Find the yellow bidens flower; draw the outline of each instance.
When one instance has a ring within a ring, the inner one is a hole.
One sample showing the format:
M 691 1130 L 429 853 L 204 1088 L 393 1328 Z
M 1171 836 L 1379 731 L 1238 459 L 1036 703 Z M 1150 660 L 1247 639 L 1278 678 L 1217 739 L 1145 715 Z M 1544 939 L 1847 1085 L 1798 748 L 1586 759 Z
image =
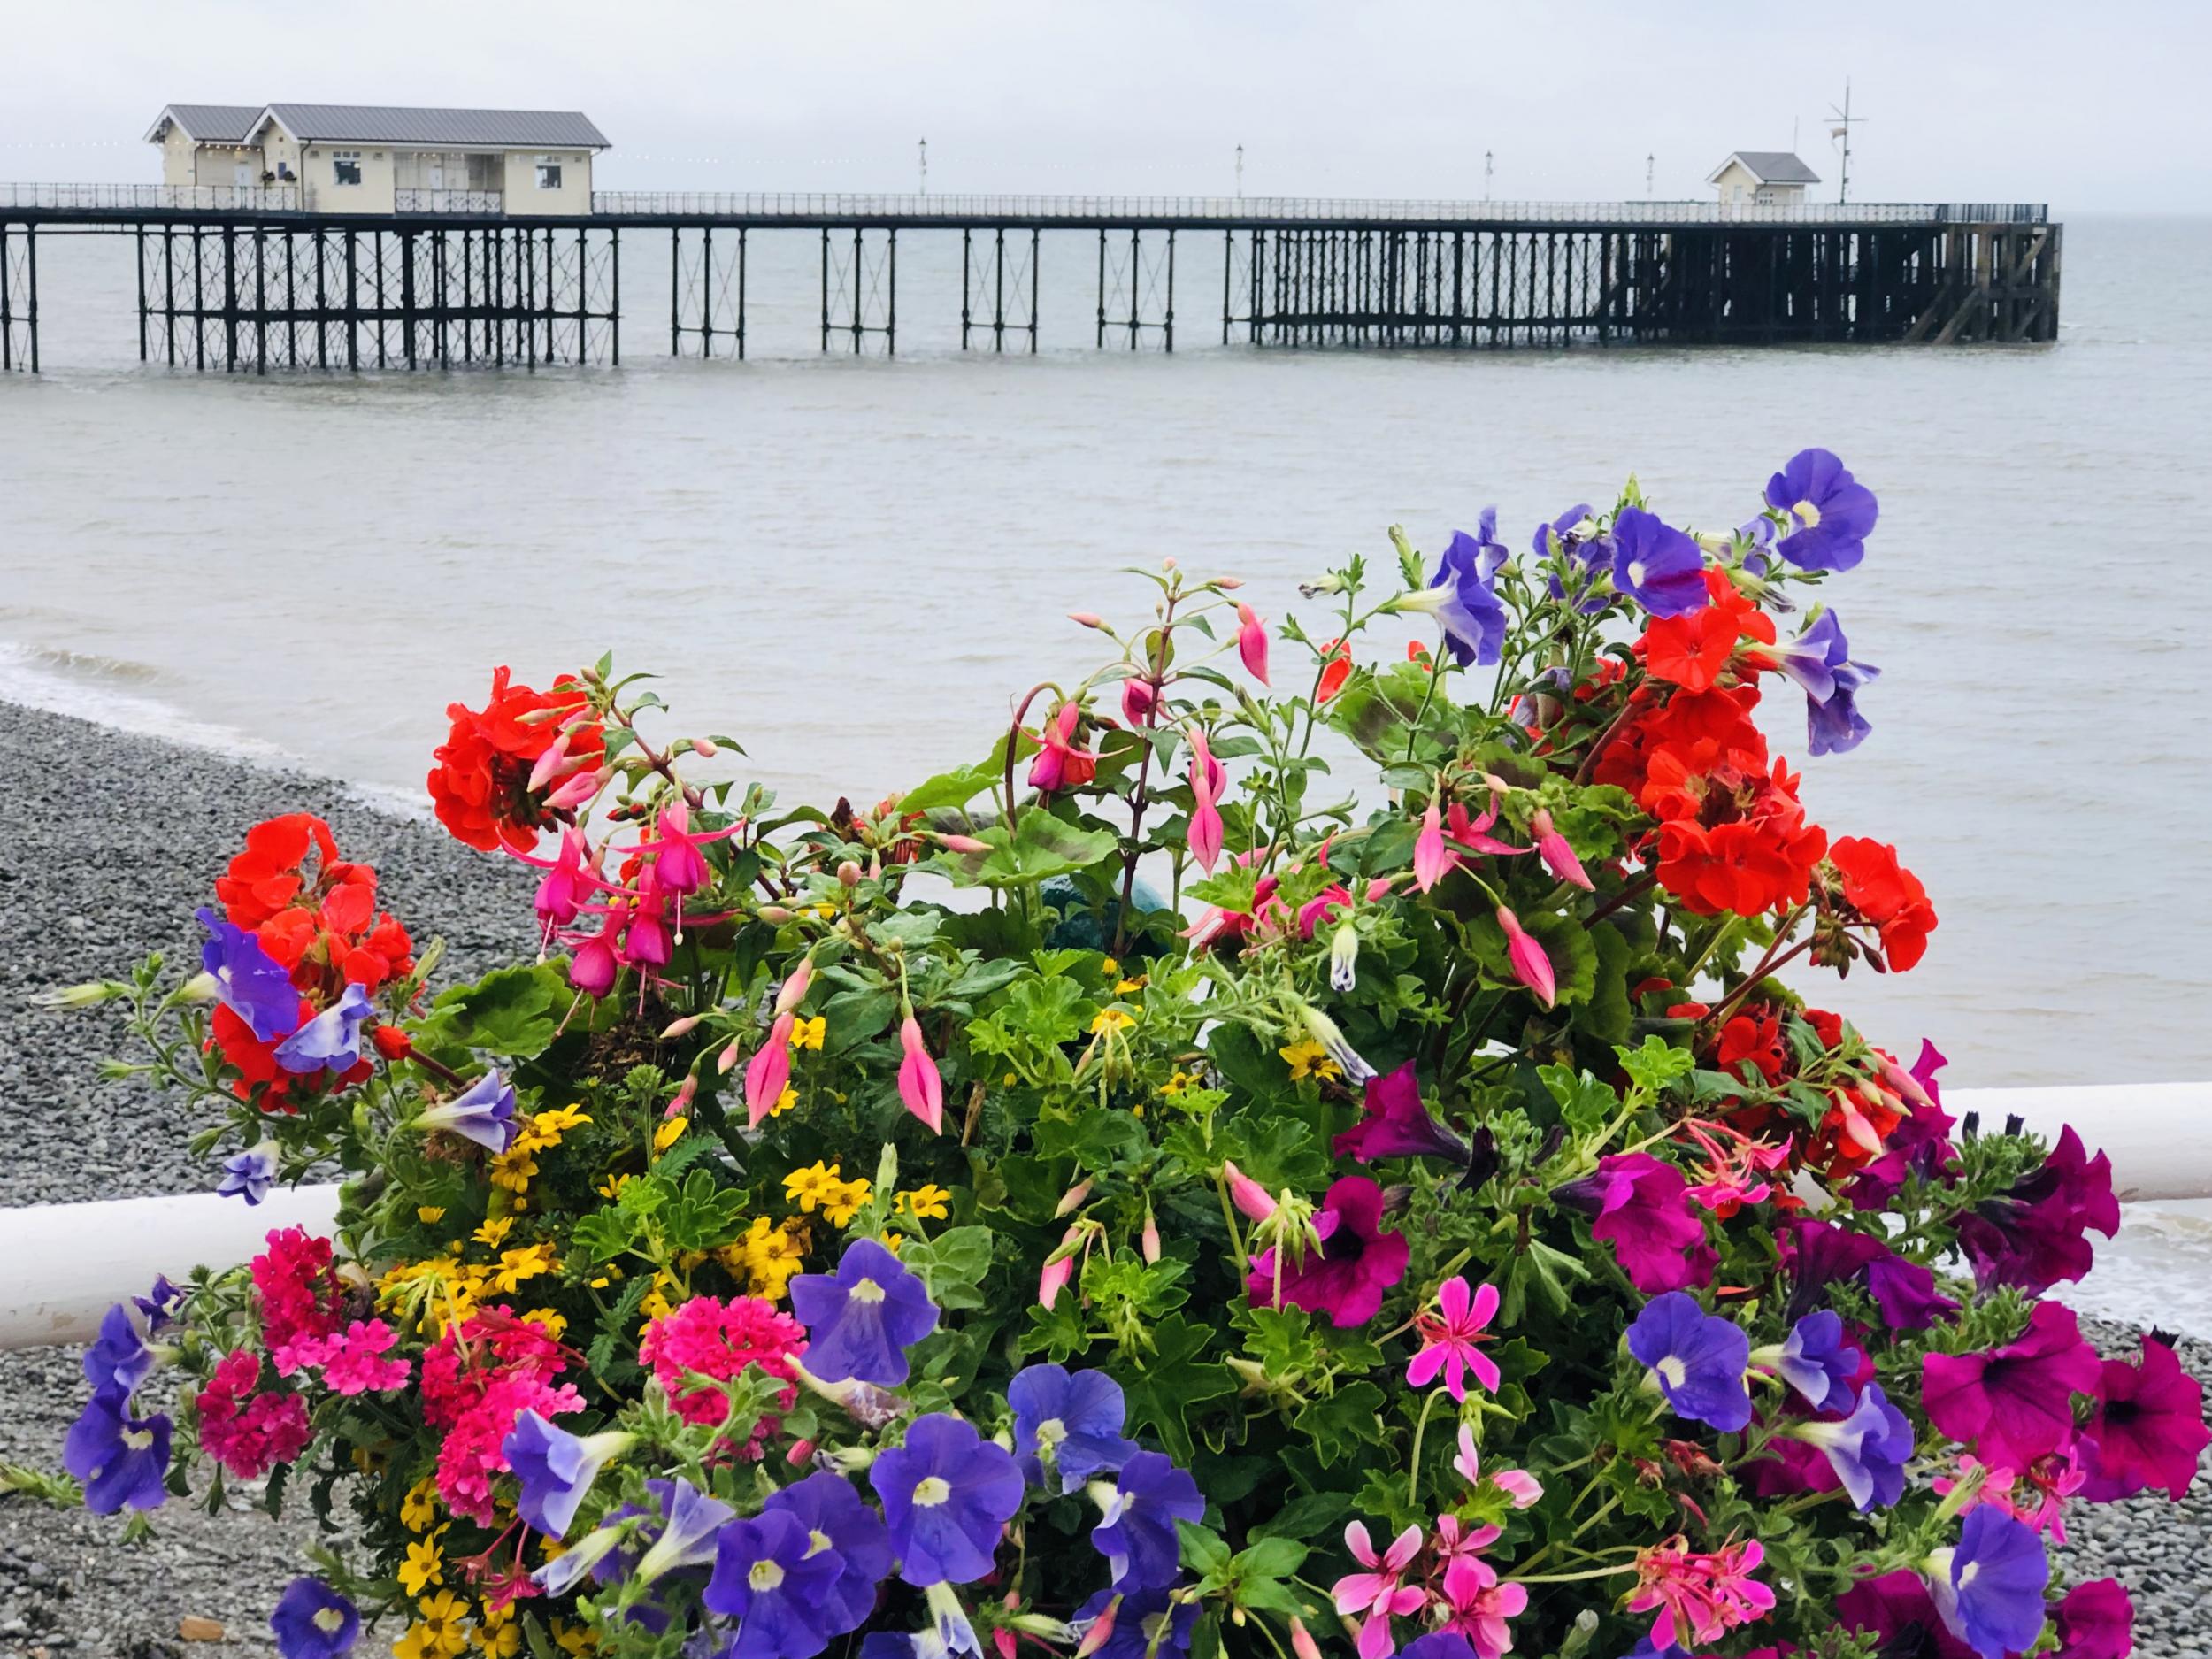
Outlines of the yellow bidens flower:
M 585 1655 L 595 1652 L 598 1645 L 596 1634 L 588 1628 L 557 1617 L 552 1622 L 552 1633 L 555 1643 L 565 1652 L 580 1659 Z
M 442 1528 L 427 1538 L 410 1541 L 407 1546 L 405 1558 L 396 1569 L 396 1577 L 408 1595 L 420 1596 L 428 1586 L 442 1585 L 442 1557 L 437 1540 L 445 1529 Z
M 453 1655 L 464 1653 L 468 1644 L 467 1602 L 449 1590 L 441 1590 L 435 1595 L 418 1601 L 419 1623 L 411 1627 L 395 1651 L 404 1659 L 412 1659 L 412 1655 Z M 419 1641 L 411 1655 L 404 1643 Z
M 793 1171 L 783 1179 L 787 1199 L 806 1212 L 811 1212 L 842 1187 L 841 1166 L 819 1161 L 804 1169 Z
M 716 1251 L 717 1258 L 731 1276 L 747 1280 L 749 1294 L 774 1302 L 787 1296 L 789 1282 L 801 1269 L 810 1236 L 804 1224 L 794 1218 L 777 1225 L 764 1217 L 754 1217 L 744 1237 Z
M 522 1317 L 524 1322 L 536 1325 L 544 1330 L 549 1337 L 557 1340 L 564 1335 L 568 1325 L 567 1317 L 551 1309 L 540 1309 L 526 1312 Z
M 1089 1029 L 1093 1035 L 1102 1035 L 1128 1029 L 1135 1023 L 1134 1016 L 1118 1007 L 1109 1007 L 1102 1010 L 1093 1018 Z
M 419 1206 L 416 1212 L 419 1222 L 426 1225 L 434 1225 L 442 1219 L 446 1212 L 445 1206 Z
M 554 1271 L 559 1265 L 550 1246 L 541 1242 L 503 1252 L 500 1263 L 492 1277 L 498 1291 L 512 1294 L 523 1281 Z
M 795 1105 L 797 1099 L 795 1087 L 787 1084 L 780 1092 L 778 1097 L 770 1109 L 768 1115 L 772 1118 L 781 1115 Z
M 826 1018 L 821 1015 L 810 1018 L 800 1017 L 795 1020 L 789 1041 L 794 1050 L 821 1050 L 826 1034 Z
M 1117 995 L 1126 995 L 1143 990 L 1148 982 L 1148 975 L 1141 974 L 1132 978 L 1125 978 L 1117 980 L 1114 987 Z
M 515 1222 L 511 1215 L 488 1218 L 472 1236 L 474 1241 L 494 1249 L 502 1248 Z
M 427 1531 L 435 1520 L 439 1508 L 434 1477 L 426 1477 L 409 1488 L 402 1498 L 400 1514 L 403 1525 L 410 1531 L 419 1532 Z
M 656 1272 L 649 1288 L 640 1302 L 640 1310 L 649 1325 L 667 1317 L 674 1311 L 674 1305 L 668 1298 L 667 1292 L 681 1288 L 677 1276 L 670 1269 L 663 1268 Z
M 687 1131 L 688 1125 L 688 1118 L 680 1116 L 665 1119 L 653 1133 L 653 1148 L 656 1154 L 664 1152 Z
M 488 1165 L 488 1177 L 493 1185 L 520 1196 L 526 1192 L 533 1179 L 539 1173 L 540 1168 L 530 1150 L 518 1143 L 507 1151 L 495 1156 Z
M 1278 1053 L 1289 1067 L 1291 1080 L 1297 1081 L 1311 1077 L 1325 1079 L 1335 1079 L 1340 1075 L 1340 1068 L 1329 1057 L 1327 1048 L 1319 1041 L 1310 1039 L 1282 1048 Z
M 949 1215 L 948 1202 L 951 1194 L 933 1183 L 926 1183 L 916 1189 L 899 1192 L 895 1198 L 895 1210 L 921 1219 L 945 1219 Z
M 823 1203 L 823 1213 L 832 1225 L 841 1227 L 848 1224 L 863 1206 L 868 1202 L 872 1194 L 872 1182 L 863 1177 L 843 1184 L 834 1195 L 826 1195 Z
M 1160 1087 L 1162 1094 L 1171 1099 L 1179 1097 L 1190 1087 L 1196 1084 L 1197 1079 L 1189 1073 L 1179 1069 L 1171 1073 L 1170 1079 Z
M 633 1174 L 626 1172 L 611 1176 L 596 1187 L 597 1194 L 611 1200 L 618 1200 L 625 1187 L 634 1179 Z

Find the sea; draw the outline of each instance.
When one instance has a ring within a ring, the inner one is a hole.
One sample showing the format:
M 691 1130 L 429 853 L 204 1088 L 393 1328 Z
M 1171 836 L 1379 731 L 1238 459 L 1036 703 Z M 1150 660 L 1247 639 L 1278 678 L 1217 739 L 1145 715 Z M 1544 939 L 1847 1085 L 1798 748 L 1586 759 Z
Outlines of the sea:
M 1510 543 L 1575 502 L 1609 502 L 1630 474 L 1671 521 L 1724 527 L 1749 516 L 1767 475 L 1807 444 L 1835 449 L 1882 503 L 1865 564 L 1828 589 L 1857 655 L 1883 671 L 1862 701 L 1876 731 L 1857 752 L 1808 764 L 1804 795 L 1828 830 L 1892 840 L 1930 889 L 1942 921 L 1919 968 L 1823 993 L 1882 1042 L 1908 1054 L 1935 1040 L 1959 1085 L 2212 1080 L 2212 219 L 2067 219 L 2062 340 L 2039 348 L 1289 349 L 1221 342 L 1222 252 L 1202 236 L 1179 249 L 1175 349 L 1097 337 L 1096 241 L 1082 232 L 1042 238 L 1039 350 L 961 350 L 958 234 L 909 232 L 899 241 L 896 357 L 819 335 L 820 244 L 810 232 L 750 238 L 748 360 L 669 357 L 665 242 L 625 238 L 621 366 L 223 375 L 139 363 L 129 244 L 119 237 L 41 237 L 42 373 L 0 384 L 0 696 L 334 776 L 412 811 L 449 701 L 481 698 L 495 664 L 538 682 L 611 649 L 622 668 L 653 671 L 685 727 L 736 736 L 747 771 L 792 800 L 872 802 L 984 751 L 1033 683 L 1080 677 L 1100 646 L 1067 612 L 1141 618 L 1158 562 L 1239 578 L 1266 616 L 1319 618 L 1295 584 L 1357 551 L 1386 568 L 1393 523 L 1432 551 L 1493 504 Z M 2212 1328 L 2212 1217 L 2185 1202 L 2134 1211 L 2109 1275 L 2113 1298 Z M 1799 759 L 1802 729 L 1782 710 L 1775 735 Z

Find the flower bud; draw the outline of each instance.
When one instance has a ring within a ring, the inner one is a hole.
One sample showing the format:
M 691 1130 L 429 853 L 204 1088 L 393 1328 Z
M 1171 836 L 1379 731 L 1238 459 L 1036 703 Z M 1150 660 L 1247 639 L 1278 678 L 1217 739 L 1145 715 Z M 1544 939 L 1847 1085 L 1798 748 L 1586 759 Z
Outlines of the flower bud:
M 766 904 L 759 907 L 757 913 L 762 920 L 777 925 L 786 924 L 794 919 L 794 913 L 787 907 L 773 904 Z
M 38 993 L 29 998 L 35 1006 L 60 1010 L 79 1010 L 100 1005 L 128 993 L 127 987 L 116 982 L 93 981 Z M 205 995 L 194 995 L 190 1000 L 203 1002 L 213 997 L 216 983 L 211 975 L 202 973 L 188 982 L 188 989 L 196 988 L 204 980 Z
M 848 858 L 838 865 L 836 874 L 840 884 L 848 889 L 856 887 L 862 877 L 861 866 L 855 861 Z
M 1299 1617 L 1294 1615 L 1290 1621 L 1291 1645 L 1295 1659 L 1322 1659 L 1321 1652 L 1314 1638 Z
M 666 1026 L 660 1033 L 659 1041 L 671 1041 L 687 1034 L 700 1025 L 704 1018 L 703 1014 L 695 1014 L 678 1018 Z
M 774 1006 L 774 1011 L 778 1016 L 794 1012 L 803 1000 L 810 986 L 812 975 L 811 957 L 803 958 L 797 968 L 786 979 L 780 990 Z
M 1223 591 L 1234 591 L 1241 588 L 1245 585 L 1244 579 L 1233 577 L 1223 577 L 1216 580 L 1213 585 Z
M 1146 1264 L 1156 1264 L 1162 1256 L 1162 1243 L 1155 1216 L 1148 1203 L 1144 1224 L 1141 1235 L 1141 1253 Z
M 1344 591 L 1345 584 L 1340 575 L 1331 573 L 1300 583 L 1299 589 L 1302 595 L 1310 599 L 1324 595 L 1335 595 Z
M 710 740 L 702 737 L 695 737 L 690 740 L 690 748 L 695 755 L 703 758 L 713 758 L 718 752 L 717 745 Z
M 1102 629 L 1104 626 L 1102 618 L 1095 613 L 1086 611 L 1072 611 L 1068 613 L 1069 618 L 1080 626 L 1092 629 Z
M 716 1064 L 718 1074 L 726 1075 L 733 1069 L 742 1056 L 738 1041 L 733 1041 L 718 1055 Z
M 1333 988 L 1340 993 L 1351 991 L 1356 982 L 1357 958 L 1360 941 L 1356 926 L 1348 918 L 1339 926 L 1332 940 L 1330 960 L 1330 982 Z
M 944 833 L 938 837 L 940 843 L 949 851 L 967 856 L 987 855 L 991 849 L 988 843 L 972 836 L 956 833 Z
M 1113 1635 L 1122 1598 L 1118 1594 L 1110 1598 L 1104 1608 L 1091 1622 L 1075 1652 L 1075 1659 L 1088 1659 L 1104 1647 Z
M 1125 722 L 1133 727 L 1150 725 L 1158 700 L 1156 689 L 1149 680 L 1133 677 L 1123 681 L 1121 698 L 1122 708 Z
M 1094 1178 L 1087 1178 L 1065 1192 L 1055 1210 L 1055 1218 L 1064 1218 L 1080 1207 L 1087 1199 L 1094 1185 Z
M 1233 1203 L 1248 1218 L 1256 1223 L 1266 1221 L 1273 1215 L 1277 1207 L 1275 1200 L 1257 1183 L 1240 1170 L 1233 1161 L 1225 1161 L 1221 1171 L 1227 1182 Z

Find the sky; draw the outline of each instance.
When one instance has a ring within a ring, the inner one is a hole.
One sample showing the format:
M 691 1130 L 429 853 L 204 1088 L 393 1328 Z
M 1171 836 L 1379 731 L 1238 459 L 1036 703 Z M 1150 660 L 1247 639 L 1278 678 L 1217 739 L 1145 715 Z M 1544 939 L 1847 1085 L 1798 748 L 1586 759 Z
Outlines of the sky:
M 1487 154 L 1499 200 L 1610 200 L 1647 195 L 1673 198 L 1707 196 L 1704 176 L 1732 149 L 1799 148 L 1832 200 L 1839 173 L 1825 117 L 1852 82 L 1854 200 L 2047 200 L 2061 211 L 2212 211 L 2196 78 L 2212 44 L 2212 9 L 2175 1 L 1869 0 L 1833 6 L 1682 0 L 1404 0 L 1254 3 L 1057 0 L 634 0 L 629 3 L 376 0 L 341 9 L 265 0 L 86 0 L 15 8 L 0 58 L 0 180 L 154 180 L 159 171 L 143 134 L 165 103 L 373 103 L 584 109 L 614 142 L 595 179 L 601 188 L 881 191 L 913 188 L 924 137 L 933 193 L 1231 194 L 1242 144 L 1246 194 L 1481 198 Z

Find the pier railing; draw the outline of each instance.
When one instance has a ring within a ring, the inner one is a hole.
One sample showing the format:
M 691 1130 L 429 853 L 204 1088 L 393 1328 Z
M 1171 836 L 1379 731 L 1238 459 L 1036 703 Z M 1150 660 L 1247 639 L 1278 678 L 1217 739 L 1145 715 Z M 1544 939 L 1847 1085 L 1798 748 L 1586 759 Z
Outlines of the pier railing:
M 395 211 L 399 213 L 447 213 L 480 215 L 499 215 L 504 213 L 503 192 L 494 190 L 399 188 L 396 190 Z
M 603 191 L 592 195 L 593 213 L 603 216 L 677 216 L 815 219 L 862 217 L 957 223 L 982 219 L 1161 221 L 1184 219 L 1263 223 L 1356 221 L 1672 224 L 1816 224 L 2041 223 L 2048 217 L 2044 204 L 1989 203 L 1728 204 L 1692 201 L 1595 202 L 1261 197 Z
M 0 183 L 0 208 L 190 211 L 299 211 L 302 203 L 296 183 L 264 186 L 77 183 Z

